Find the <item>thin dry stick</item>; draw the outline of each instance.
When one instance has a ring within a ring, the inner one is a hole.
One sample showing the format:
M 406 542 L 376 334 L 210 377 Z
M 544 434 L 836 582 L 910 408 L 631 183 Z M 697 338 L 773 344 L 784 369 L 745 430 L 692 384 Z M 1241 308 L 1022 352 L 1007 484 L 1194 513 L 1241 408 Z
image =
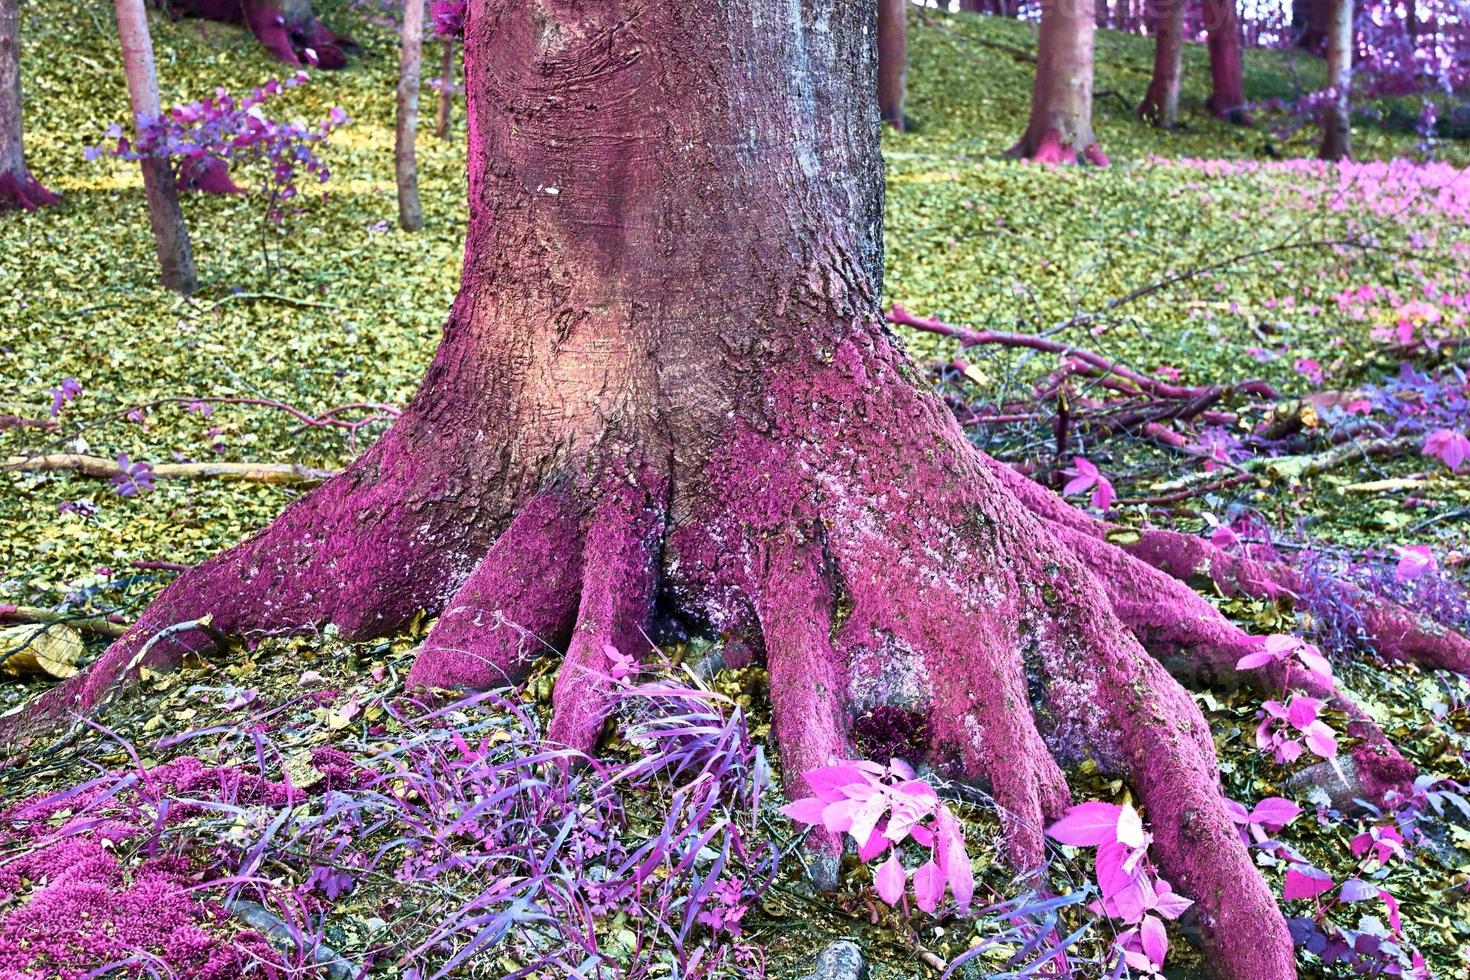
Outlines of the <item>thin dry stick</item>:
M 235 462 L 214 462 L 210 463 L 190 463 L 154 464 L 148 468 L 157 479 L 212 479 L 273 485 L 314 485 L 334 476 L 337 471 L 311 468 L 294 464 Z M 102 457 L 70 453 L 56 453 L 27 457 L 12 457 L 0 463 L 0 472 L 74 472 L 84 476 L 109 479 L 126 475 L 123 467 L 114 460 Z

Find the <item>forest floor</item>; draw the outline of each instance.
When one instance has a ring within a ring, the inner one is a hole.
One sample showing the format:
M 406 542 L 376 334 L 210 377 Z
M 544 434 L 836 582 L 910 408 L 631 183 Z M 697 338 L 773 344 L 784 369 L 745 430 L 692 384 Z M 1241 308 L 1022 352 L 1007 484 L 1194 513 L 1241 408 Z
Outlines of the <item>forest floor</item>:
M 1219 525 L 1327 571 L 1398 587 L 1394 546 L 1424 546 L 1435 557 L 1436 595 L 1419 597 L 1470 627 L 1462 586 L 1470 543 L 1470 468 L 1456 474 L 1419 450 L 1427 432 L 1443 427 L 1465 429 L 1465 360 L 1453 342 L 1470 334 L 1470 145 L 1448 143 L 1437 154 L 1448 163 L 1414 164 L 1413 107 L 1391 106 L 1354 133 L 1361 160 L 1341 169 L 1310 158 L 1312 143 L 1209 119 L 1202 108 L 1208 78 L 1203 47 L 1188 46 L 1181 131 L 1165 134 L 1139 123 L 1131 109 L 1148 83 L 1150 41 L 1107 31 L 1098 35 L 1097 131 L 1113 165 L 1061 171 L 1004 160 L 1003 153 L 1022 128 L 1034 66 L 1032 29 L 1023 23 L 914 11 L 909 132 L 884 134 L 888 170 L 886 304 L 972 328 L 1046 334 L 1180 384 L 1232 386 L 1252 377 L 1274 384 L 1285 397 L 1269 406 L 1238 392 L 1225 395 L 1234 421 L 1179 429 L 1184 448 L 1084 426 L 1057 455 L 1049 407 L 1041 419 L 974 428 L 986 450 L 1044 479 L 1056 481 L 1075 455 L 1086 456 L 1118 489 L 1114 518 L 1210 533 Z M 0 473 L 0 604 L 60 612 L 70 625 L 0 633 L 50 658 L 8 683 L 0 662 L 0 712 L 105 647 L 107 636 L 171 579 L 170 566 L 196 563 L 264 525 L 300 488 L 229 481 L 150 479 L 136 465 L 211 460 L 339 468 L 385 424 L 372 408 L 334 417 L 369 420 L 360 429 L 301 424 L 340 405 L 401 406 L 414 391 L 457 287 L 464 217 L 463 98 L 448 141 L 421 135 L 418 166 L 427 228 L 412 236 L 398 231 L 391 183 L 396 38 L 379 15 L 343 0 L 316 3 L 325 22 L 356 36 L 365 51 L 342 73 L 315 72 L 276 111 L 311 122 L 342 106 L 351 120 L 323 150 L 332 177 L 275 225 L 258 194 L 185 201 L 202 289 L 184 300 L 155 287 L 153 257 L 136 165 L 84 159 L 127 106 L 115 34 L 103 12 L 75 0 L 25 8 L 23 34 L 27 148 L 33 173 L 65 198 L 57 209 L 0 218 L 0 413 L 47 423 L 0 432 L 0 460 L 43 452 L 125 457 L 133 478 L 108 482 L 72 473 Z M 161 846 L 206 878 L 227 866 L 235 875 L 304 895 L 302 920 L 321 921 L 326 943 L 359 965 L 377 955 L 373 976 L 414 976 L 408 964 L 441 966 L 489 922 L 463 912 L 459 882 L 392 874 L 319 849 L 345 846 L 342 828 L 287 839 L 270 813 L 297 818 L 357 784 L 339 768 L 377 764 L 418 730 L 395 707 L 399 680 L 427 623 L 397 639 L 351 648 L 331 635 L 265 642 L 152 680 L 104 716 L 99 729 L 40 762 L 0 772 L 0 804 L 67 788 L 107 772 L 136 773 L 188 757 L 315 789 L 310 803 L 274 808 L 265 797 L 164 818 L 155 799 L 134 799 L 130 818 L 147 811 L 158 832 L 124 835 L 124 868 L 142 868 Z M 1286 904 L 1288 912 L 1419 951 L 1436 977 L 1470 977 L 1470 815 L 1450 804 L 1420 817 L 1421 845 L 1379 867 L 1354 854 L 1349 842 L 1394 820 L 1315 806 L 1309 785 L 1289 780 L 1307 761 L 1279 767 L 1255 747 L 1258 702 L 1242 691 L 1196 695 L 1215 733 L 1227 793 L 1248 804 L 1274 794 L 1293 798 L 1308 810 L 1280 836 L 1335 881 L 1365 875 L 1396 899 L 1401 928 L 1379 902 Z M 924 977 L 998 926 L 883 909 L 867 896 L 868 871 L 853 867 L 839 899 L 813 898 L 790 861 L 748 912 L 730 962 L 710 975 L 747 975 L 761 950 L 771 977 L 798 977 L 822 945 L 849 935 L 869 953 L 877 978 Z M 1353 629 L 1321 608 L 1288 608 L 1213 596 L 1255 633 L 1287 632 L 1295 627 L 1333 654 L 1340 680 L 1425 773 L 1466 782 L 1470 755 L 1470 681 L 1335 655 L 1352 651 Z M 165 103 L 242 90 L 282 73 L 241 30 L 196 21 L 152 21 Z M 962 352 L 952 339 L 901 329 L 916 358 L 961 409 L 1023 400 L 1057 360 L 1005 347 Z M 638 914 L 671 913 L 685 899 L 606 910 L 600 926 L 610 956 L 632 962 L 660 935 Z M 1307 57 L 1248 51 L 1246 89 L 1252 98 L 1288 96 L 1321 66 Z M 520 745 L 518 726 L 544 708 L 554 663 L 547 663 L 523 694 L 527 718 L 469 707 L 449 727 Z M 1017 893 L 996 846 L 998 826 L 983 806 L 965 807 L 971 854 L 995 901 Z M 762 674 L 755 667 L 715 675 L 710 687 L 738 705 L 753 737 L 767 732 Z M 5 865 L 30 841 L 0 827 L 0 977 L 7 977 L 4 917 L 15 915 L 44 876 L 6 879 Z M 46 816 L 52 823 L 140 788 L 104 780 Z M 523 936 L 483 955 L 465 975 L 500 975 L 537 944 Z M 795 834 L 769 794 L 751 832 L 785 847 Z M 1375 422 L 1399 451 L 1378 457 L 1335 451 Z M 668 798 L 639 798 L 618 833 L 647 832 Z M 1061 851 L 1054 886 L 1089 875 L 1085 855 Z M 217 909 L 194 917 L 207 946 L 232 932 Z M 1127 799 L 1127 787 L 1100 779 L 1073 784 L 1103 799 Z M 1191 976 L 1199 957 L 1181 940 L 1169 975 Z M 1094 921 L 1077 954 L 1105 947 L 1106 925 Z M 1301 953 L 1305 976 L 1347 971 Z M 1263 851 L 1262 872 L 1279 888 L 1285 865 Z M 664 948 L 646 975 L 676 976 Z M 691 932 L 691 948 L 708 941 L 708 920 Z M 1062 920 L 1073 928 L 1088 917 L 1070 906 Z M 610 758 L 637 758 L 616 739 Z M 673 662 L 692 662 L 691 649 L 668 651 Z

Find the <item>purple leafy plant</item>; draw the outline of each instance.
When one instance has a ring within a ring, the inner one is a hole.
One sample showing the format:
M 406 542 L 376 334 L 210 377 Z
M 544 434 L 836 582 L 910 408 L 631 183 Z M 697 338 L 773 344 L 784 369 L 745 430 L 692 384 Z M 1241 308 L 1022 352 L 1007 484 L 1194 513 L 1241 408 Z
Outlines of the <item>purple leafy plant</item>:
M 309 80 L 303 71 L 284 80 L 272 79 L 239 98 L 220 88 L 204 99 L 175 106 L 144 126 L 136 140 L 129 139 L 120 125 L 109 128 L 107 136 L 117 141 L 111 149 L 90 146 L 85 153 L 92 160 L 106 153 L 127 160 L 150 158 L 169 160 L 183 179 L 210 173 L 221 164 L 259 164 L 262 171 L 262 190 L 270 197 L 269 216 L 277 222 L 284 217 L 282 205 L 298 196 L 297 177 L 303 172 L 324 183 L 331 177 L 328 167 L 317 155 L 314 147 L 326 141 L 333 130 L 349 122 L 341 108 L 331 108 L 327 119 L 315 126 L 273 119 L 264 112 L 267 103 Z

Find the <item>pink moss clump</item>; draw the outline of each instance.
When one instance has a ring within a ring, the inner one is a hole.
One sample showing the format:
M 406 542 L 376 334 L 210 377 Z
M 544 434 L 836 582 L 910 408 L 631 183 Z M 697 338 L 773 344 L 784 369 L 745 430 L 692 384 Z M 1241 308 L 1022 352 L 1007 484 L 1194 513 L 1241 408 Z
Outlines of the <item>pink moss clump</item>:
M 200 812 L 200 807 L 176 802 L 181 798 L 226 800 L 233 803 L 279 805 L 294 797 L 289 787 L 227 767 L 210 768 L 190 756 L 136 775 L 118 774 L 89 783 L 82 792 L 27 801 L 0 812 L 0 940 L 0 980 L 80 980 L 111 964 L 130 962 L 201 980 L 224 980 L 250 971 L 262 977 L 285 976 L 284 962 L 257 932 L 236 932 L 223 925 L 229 913 L 198 896 L 204 874 L 186 857 L 147 847 L 132 855 L 129 843 L 144 843 L 155 830 L 160 800 L 169 800 L 163 823 L 169 826 Z M 119 779 L 132 784 L 113 796 Z

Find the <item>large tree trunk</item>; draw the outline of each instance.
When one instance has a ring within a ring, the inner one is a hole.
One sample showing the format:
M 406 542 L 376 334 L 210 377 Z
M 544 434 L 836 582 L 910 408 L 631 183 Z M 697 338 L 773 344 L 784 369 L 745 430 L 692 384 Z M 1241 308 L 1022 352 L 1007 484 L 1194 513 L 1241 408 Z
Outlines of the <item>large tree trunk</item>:
M 168 288 L 186 295 L 193 292 L 197 283 L 189 236 L 179 202 L 174 173 L 168 159 L 146 157 L 140 161 L 151 225 L 163 283 Z M 115 11 L 135 128 L 138 134 L 161 113 L 151 41 L 143 0 L 114 0 Z
M 1203 4 L 1211 78 L 1211 94 L 1206 105 L 1216 117 L 1240 124 L 1250 124 L 1250 118 L 1245 108 L 1241 35 L 1235 0 L 1204 0 Z
M 60 197 L 43 186 L 32 177 L 26 165 L 23 150 L 22 94 L 21 89 L 18 0 L 0 0 L 0 211 L 12 209 L 30 210 L 59 202 Z
M 309 0 L 166 0 L 167 9 L 176 14 L 185 14 L 222 22 L 243 24 L 248 27 L 260 43 L 278 59 L 290 65 L 309 65 L 334 70 L 346 67 L 348 55 L 358 50 L 357 44 L 349 37 L 335 33 L 314 17 Z
M 907 78 L 907 8 L 909 0 L 878 0 L 877 25 L 878 76 L 877 83 L 879 113 L 882 121 L 900 130 L 905 129 L 904 112 Z
M 548 737 L 590 750 L 608 713 L 610 652 L 642 656 L 654 606 L 764 652 L 783 772 L 791 792 L 806 793 L 804 773 L 836 756 L 893 751 L 985 786 L 1003 812 L 1010 857 L 1025 869 L 1043 860 L 1042 827 L 1070 801 L 1063 768 L 1087 762 L 1128 779 L 1154 825 L 1153 853 L 1174 885 L 1195 900 L 1210 963 L 1222 977 L 1279 980 L 1295 976 L 1291 938 L 1222 801 L 1210 730 L 1189 696 L 1141 644 L 1225 679 L 1307 689 L 1351 708 L 1332 687 L 1288 666 L 1255 679 L 1233 673 L 1253 642 L 1174 577 L 1206 570 L 1270 591 L 1261 574 L 1184 535 L 1126 533 L 1074 512 L 1052 494 L 978 452 L 881 323 L 882 208 L 872 4 L 817 0 L 771 6 L 763 0 L 671 4 L 474 0 L 465 32 L 470 216 L 461 289 L 423 384 L 396 424 L 360 461 L 293 504 L 261 534 L 179 577 L 90 669 L 49 692 L 21 722 L 0 720 L 0 746 L 80 711 L 96 711 L 143 668 L 167 670 L 221 634 L 299 633 L 331 621 L 352 640 L 392 634 L 426 609 L 438 615 L 408 680 L 439 688 L 480 688 L 519 678 L 548 645 L 565 651 Z M 1406 766 L 1359 711 L 1355 731 L 1375 750 L 1357 761 L 1385 787 L 1403 784 Z M 1443 665 L 1470 667 L 1470 642 L 1392 623 L 1397 642 L 1420 636 Z M 839 842 L 815 833 L 814 877 L 832 883 Z M 924 733 L 895 746 L 894 731 Z
M 1335 94 L 1331 103 L 1323 107 L 1321 158 L 1333 161 L 1351 158 L 1351 95 L 1352 63 L 1354 48 L 1353 0 L 1332 0 L 1327 45 L 1327 79 Z
M 1037 67 L 1028 126 L 1021 139 L 1010 151 L 1012 156 L 1044 163 L 1074 163 L 1080 156 L 1094 165 L 1105 166 L 1108 162 L 1092 130 L 1093 37 L 1095 32 L 1093 0 L 1061 0 L 1043 4 L 1038 36 Z
M 1137 110 L 1139 116 L 1163 129 L 1172 129 L 1177 125 L 1178 106 L 1181 76 L 1182 34 L 1184 7 L 1183 0 L 1155 0 L 1150 4 L 1153 14 L 1152 28 L 1155 35 L 1155 49 L 1152 79 L 1145 95 Z
M 402 20 L 400 70 L 396 102 L 395 169 L 400 226 L 407 231 L 418 231 L 423 225 L 422 211 L 418 191 L 416 167 L 416 142 L 422 56 L 422 40 L 426 0 L 405 0 Z

